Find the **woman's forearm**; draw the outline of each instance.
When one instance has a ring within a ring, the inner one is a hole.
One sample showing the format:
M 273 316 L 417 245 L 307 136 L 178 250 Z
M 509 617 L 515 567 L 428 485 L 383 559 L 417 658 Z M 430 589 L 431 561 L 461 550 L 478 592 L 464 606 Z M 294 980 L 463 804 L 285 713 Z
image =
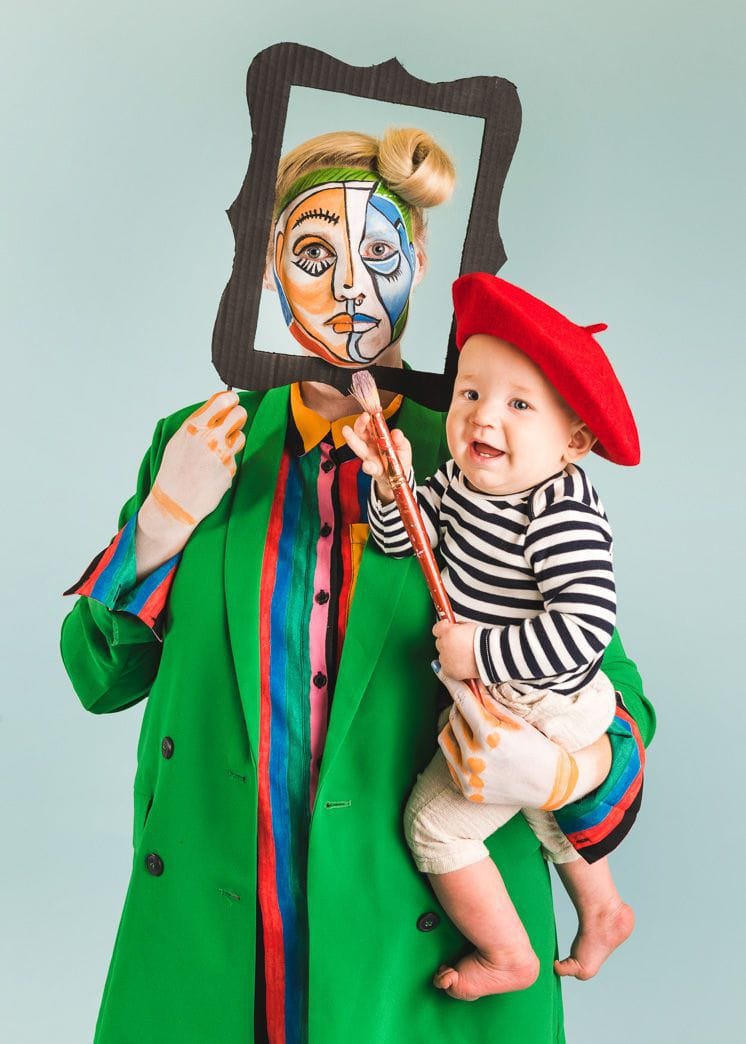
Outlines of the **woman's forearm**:
M 578 774 L 576 784 L 568 798 L 568 802 L 580 799 L 599 787 L 607 777 L 612 765 L 612 752 L 609 737 L 605 734 L 592 744 L 576 752 L 572 756 L 575 762 Z

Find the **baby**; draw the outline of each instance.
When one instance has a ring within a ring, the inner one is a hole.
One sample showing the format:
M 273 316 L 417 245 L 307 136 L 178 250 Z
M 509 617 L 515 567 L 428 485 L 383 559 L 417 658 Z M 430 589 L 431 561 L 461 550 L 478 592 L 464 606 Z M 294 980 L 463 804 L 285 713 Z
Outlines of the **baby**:
M 606 326 L 580 327 L 526 292 L 493 275 L 478 273 L 458 278 L 453 289 L 460 359 L 445 431 L 452 458 L 416 492 L 432 545 L 440 549 L 444 581 L 459 623 L 440 622 L 433 628 L 443 673 L 454 680 L 481 678 L 491 697 L 571 752 L 598 740 L 614 717 L 615 694 L 599 666 L 615 625 L 615 594 L 609 525 L 596 492 L 576 464 L 592 449 L 618 464 L 639 463 L 637 432 L 624 392 L 593 334 Z M 455 785 L 440 749 L 416 784 L 405 813 L 406 834 L 418 868 L 427 873 L 444 910 L 477 949 L 454 966 L 439 969 L 434 985 L 464 1000 L 529 987 L 539 974 L 538 960 L 484 841 L 519 809 L 482 803 L 478 788 L 467 799 Z M 549 811 L 522 811 L 558 872 L 579 914 L 579 929 L 569 958 L 555 963 L 557 974 L 589 978 L 633 929 L 633 912 L 618 895 L 606 858 L 590 863 L 579 857 Z M 411 552 L 365 413 L 344 435 L 374 481 L 369 508 L 371 534 L 386 554 L 405 555 Z M 392 434 L 405 471 L 411 471 L 411 447 L 399 430 Z

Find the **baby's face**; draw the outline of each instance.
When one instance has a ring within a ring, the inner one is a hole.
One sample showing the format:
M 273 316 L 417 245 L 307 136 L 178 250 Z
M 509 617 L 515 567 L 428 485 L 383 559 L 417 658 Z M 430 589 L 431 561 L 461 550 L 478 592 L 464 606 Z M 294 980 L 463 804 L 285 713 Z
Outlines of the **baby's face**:
M 529 489 L 560 471 L 567 463 L 584 455 L 588 447 L 583 448 L 578 433 L 583 427 L 536 365 L 523 353 L 510 344 L 491 336 L 479 334 L 469 338 L 461 351 L 453 396 L 446 423 L 448 444 L 452 456 L 472 487 L 489 494 L 505 495 Z

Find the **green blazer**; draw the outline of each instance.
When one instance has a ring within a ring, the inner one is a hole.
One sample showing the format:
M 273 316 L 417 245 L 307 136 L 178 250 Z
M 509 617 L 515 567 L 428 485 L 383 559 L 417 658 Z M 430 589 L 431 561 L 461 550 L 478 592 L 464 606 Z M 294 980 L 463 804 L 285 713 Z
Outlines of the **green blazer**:
M 95 713 L 118 711 L 147 697 L 134 784 L 133 867 L 95 1034 L 98 1044 L 246 1044 L 253 1040 L 259 659 L 257 615 L 263 548 L 288 415 L 288 389 L 241 395 L 249 414 L 247 441 L 232 488 L 189 540 L 173 584 L 163 644 L 137 619 L 81 597 L 63 624 L 62 649 L 65 665 L 83 705 Z M 310 928 L 309 1037 L 311 1044 L 446 1044 L 474 1040 L 516 1044 L 545 1044 L 563 1039 L 560 987 L 552 971 L 555 935 L 548 874 L 535 838 L 519 815 L 493 837 L 491 847 L 541 962 L 541 976 L 530 990 L 469 1004 L 453 1001 L 429 983 L 439 964 L 458 955 L 465 943 L 441 912 L 424 876 L 417 873 L 403 838 L 400 815 L 417 773 L 433 755 L 440 690 L 431 672 L 433 611 L 415 559 L 389 560 L 370 545 L 363 554 L 340 667 L 310 833 L 307 887 Z M 413 442 L 415 468 L 430 475 L 445 455 L 442 416 L 405 402 L 399 421 Z M 635 670 L 615 638 L 604 665 L 647 738 L 654 721 Z M 136 496 L 123 508 L 122 523 L 147 495 L 166 443 L 191 410 L 184 410 L 161 422 L 141 468 Z

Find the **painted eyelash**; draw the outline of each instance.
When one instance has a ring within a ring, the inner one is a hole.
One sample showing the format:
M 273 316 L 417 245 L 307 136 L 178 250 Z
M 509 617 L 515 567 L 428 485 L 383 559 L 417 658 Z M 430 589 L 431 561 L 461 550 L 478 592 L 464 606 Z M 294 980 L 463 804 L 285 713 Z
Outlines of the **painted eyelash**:
M 372 263 L 368 260 L 364 259 L 364 263 L 368 269 L 370 271 L 377 277 L 389 282 L 395 281 L 400 277 L 402 269 L 401 258 L 398 265 L 392 272 L 388 273 L 382 271 L 376 266 L 375 262 Z
M 327 259 L 315 260 L 302 257 L 292 262 L 304 272 L 313 276 L 320 276 L 333 264 L 333 260 Z
M 339 221 L 339 216 L 327 210 L 318 208 L 303 212 L 294 224 L 297 225 L 304 220 L 310 218 L 316 218 L 325 220 L 335 225 L 337 225 Z

